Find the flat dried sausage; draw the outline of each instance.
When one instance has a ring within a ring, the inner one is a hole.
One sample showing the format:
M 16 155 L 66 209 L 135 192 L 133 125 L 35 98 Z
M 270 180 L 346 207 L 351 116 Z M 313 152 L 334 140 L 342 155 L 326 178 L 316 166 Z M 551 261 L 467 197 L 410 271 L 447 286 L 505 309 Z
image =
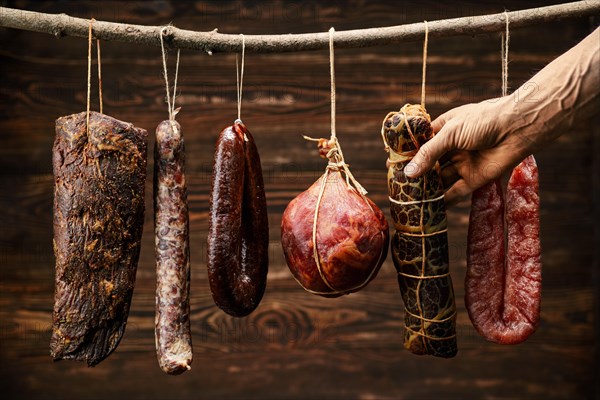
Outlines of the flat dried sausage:
M 539 216 L 538 173 L 537 165 L 533 156 L 529 156 L 514 169 L 508 184 L 505 214 L 501 182 L 497 180 L 473 192 L 469 225 L 467 259 L 467 273 L 465 283 L 465 301 L 470 318 L 477 331 L 488 340 L 503 344 L 515 344 L 524 341 L 536 330 L 539 320 L 541 292 L 541 254 Z M 508 250 L 505 262 L 505 242 L 504 219 L 508 230 Z

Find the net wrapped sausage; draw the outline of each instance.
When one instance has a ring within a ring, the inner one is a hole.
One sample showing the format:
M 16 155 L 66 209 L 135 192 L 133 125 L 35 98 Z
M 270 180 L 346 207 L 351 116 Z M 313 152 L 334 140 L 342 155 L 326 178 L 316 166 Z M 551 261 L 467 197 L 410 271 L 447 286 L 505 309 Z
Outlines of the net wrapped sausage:
M 470 319 L 478 332 L 488 340 L 503 344 L 515 344 L 524 341 L 536 330 L 539 320 L 541 292 L 541 254 L 539 216 L 538 171 L 534 157 L 530 155 L 514 169 L 509 180 L 507 188 L 506 211 L 500 180 L 492 182 L 473 192 L 468 234 L 467 271 L 465 282 L 465 300 Z M 508 250 L 505 257 L 505 220 L 508 231 Z
M 447 236 L 447 224 L 439 164 L 419 178 L 409 178 L 404 173 L 404 169 L 421 146 L 433 136 L 429 114 L 419 105 L 406 104 L 399 112 L 389 113 L 384 120 L 382 128 L 383 139 L 389 152 L 388 169 L 388 185 L 391 213 L 396 230 L 393 236 L 391 245 L 393 261 L 398 274 L 398 282 L 405 308 L 405 323 L 404 344 L 407 349 L 416 354 L 427 354 L 442 357 L 454 357 L 457 351 L 455 326 L 456 322 L 456 311 L 452 281 L 450 277 Z
M 147 131 L 97 112 L 89 112 L 89 133 L 86 128 L 86 111 L 56 119 L 56 136 L 53 149 L 54 193 L 54 249 L 56 260 L 55 294 L 51 343 L 51 355 L 55 360 L 68 359 L 86 361 L 89 366 L 95 366 L 114 351 L 122 337 L 126 325 L 135 279 L 144 219 L 144 195 L 146 172 Z
M 154 198 L 155 246 L 157 281 L 155 331 L 156 347 L 159 364 L 162 370 L 171 375 L 180 374 L 190 369 L 192 358 L 192 348 L 190 328 L 190 297 L 189 218 L 186 187 L 184 142 L 180 124 L 173 120 L 167 120 L 160 123 L 156 130 L 156 141 L 154 155 Z
M 207 257 L 209 282 L 213 298 L 217 306 L 230 315 L 238 317 L 246 316 L 258 306 L 264 293 L 268 268 L 268 254 L 269 236 L 267 206 L 259 154 L 252 136 L 243 123 L 237 121 L 234 125 L 224 129 L 218 137 L 214 161 L 211 193 Z

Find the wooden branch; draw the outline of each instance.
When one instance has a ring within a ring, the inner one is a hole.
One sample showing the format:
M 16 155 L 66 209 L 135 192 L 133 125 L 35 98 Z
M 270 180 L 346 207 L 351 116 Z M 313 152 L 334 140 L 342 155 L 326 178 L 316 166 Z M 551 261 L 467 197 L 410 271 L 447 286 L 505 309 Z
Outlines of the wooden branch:
M 69 16 L 65 14 L 50 14 L 0 7 L 0 27 L 12 28 L 50 34 L 60 37 L 64 36 L 87 37 L 88 33 L 89 20 Z M 355 48 L 422 40 L 424 35 L 424 22 L 396 26 L 340 31 L 335 32 L 335 47 L 340 48 Z M 241 42 L 240 35 L 218 33 L 216 29 L 210 32 L 198 32 L 169 26 L 165 33 L 165 39 L 169 46 L 177 48 L 201 50 L 211 54 L 215 52 L 241 52 Z M 257 53 L 287 52 L 326 49 L 328 45 L 328 32 L 315 33 L 276 35 L 245 35 L 246 51 Z M 508 12 L 511 29 L 538 23 L 549 22 L 567 18 L 583 17 L 600 13 L 600 0 L 588 0 L 530 9 Z M 429 37 L 442 37 L 480 34 L 505 30 L 505 13 L 493 14 L 432 21 L 428 23 Z M 94 36 L 100 40 L 125 42 L 155 46 L 160 46 L 159 36 L 162 26 L 152 26 L 136 25 L 99 21 L 95 21 L 93 26 Z

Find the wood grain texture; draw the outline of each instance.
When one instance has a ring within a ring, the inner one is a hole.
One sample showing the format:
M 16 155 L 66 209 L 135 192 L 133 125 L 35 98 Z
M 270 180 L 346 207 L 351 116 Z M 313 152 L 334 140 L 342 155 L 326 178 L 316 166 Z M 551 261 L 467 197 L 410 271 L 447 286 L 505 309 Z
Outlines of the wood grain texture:
M 402 348 L 402 304 L 391 259 L 387 260 L 376 279 L 364 291 L 337 299 L 325 299 L 305 293 L 289 274 L 279 242 L 279 226 L 285 205 L 321 175 L 325 166 L 313 144 L 300 139 L 302 134 L 327 137 L 329 126 L 329 76 L 327 51 L 279 55 L 247 55 L 242 118 L 255 137 L 263 165 L 269 213 L 271 261 L 265 298 L 253 315 L 241 320 L 226 316 L 211 302 L 205 262 L 210 179 L 214 146 L 218 133 L 235 119 L 235 56 L 182 51 L 179 79 L 178 115 L 186 140 L 191 240 L 191 313 L 195 361 L 191 371 L 180 377 L 163 376 L 156 360 L 153 335 L 155 276 L 151 212 L 146 215 L 137 282 L 125 336 L 114 354 L 92 370 L 73 362 L 52 363 L 49 352 L 54 273 L 52 246 L 52 194 L 51 151 L 56 117 L 85 110 L 86 42 L 0 28 L 0 272 L 0 380 L 5 398 L 74 398 L 347 399 L 454 399 L 477 398 L 506 399 L 594 399 L 598 370 L 593 348 L 598 346 L 598 308 L 597 227 L 590 215 L 599 215 L 589 182 L 597 193 L 598 141 L 586 121 L 539 153 L 543 276 L 541 325 L 526 343 L 512 347 L 485 342 L 471 326 L 463 303 L 468 204 L 448 211 L 450 264 L 457 299 L 459 356 L 449 361 L 414 356 Z M 181 28 L 262 34 L 358 28 L 498 12 L 525 7 L 524 2 L 429 1 L 401 3 L 389 1 L 269 1 L 260 3 L 235 1 L 65 2 L 13 0 L 2 5 L 44 12 L 63 12 L 83 17 L 156 25 L 172 21 Z M 338 135 L 353 173 L 388 218 L 385 154 L 379 133 L 384 115 L 420 98 L 421 43 L 336 51 Z M 494 34 L 472 38 L 431 39 L 429 49 L 427 109 L 434 117 L 449 108 L 500 94 L 500 38 Z M 154 48 L 107 42 L 102 44 L 104 108 L 108 114 L 151 131 L 167 117 L 160 53 Z M 511 31 L 510 86 L 516 88 L 540 68 L 583 38 L 590 29 L 588 18 Z M 147 180 L 146 208 L 151 211 L 151 178 Z M 554 2 L 530 1 L 526 7 L 545 6 Z M 94 87 L 91 100 L 98 104 Z

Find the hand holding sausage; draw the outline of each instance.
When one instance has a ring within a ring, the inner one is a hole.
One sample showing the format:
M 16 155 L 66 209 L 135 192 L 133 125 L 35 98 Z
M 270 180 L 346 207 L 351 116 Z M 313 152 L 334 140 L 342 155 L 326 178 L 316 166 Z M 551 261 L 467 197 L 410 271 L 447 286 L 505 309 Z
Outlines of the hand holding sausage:
M 473 191 L 512 169 L 526 156 L 531 154 L 563 133 L 577 121 L 590 117 L 600 110 L 600 49 L 597 44 L 600 39 L 600 27 L 577 45 L 553 61 L 511 95 L 474 104 L 468 104 L 451 110 L 431 122 L 436 136 L 423 146 L 405 170 L 409 178 L 420 176 L 433 167 L 438 159 L 442 158 L 442 178 L 448 190 L 445 197 L 447 205 L 454 204 Z

